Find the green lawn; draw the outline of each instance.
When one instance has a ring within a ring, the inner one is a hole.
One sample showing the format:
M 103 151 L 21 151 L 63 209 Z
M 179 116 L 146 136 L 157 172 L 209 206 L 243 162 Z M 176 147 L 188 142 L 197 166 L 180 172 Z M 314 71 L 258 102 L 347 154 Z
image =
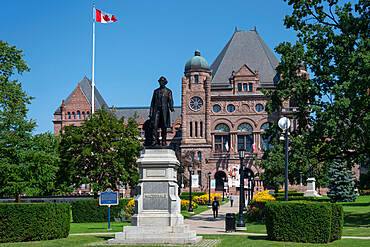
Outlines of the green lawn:
M 131 225 L 131 223 L 121 223 L 111 222 L 111 230 L 107 230 L 108 226 L 108 222 L 103 222 L 105 223 L 71 223 L 70 234 L 83 233 L 96 233 L 115 232 L 119 232 L 123 230 L 123 226 L 127 225 Z
M 370 196 L 359 196 L 355 202 L 351 203 L 345 202 L 341 203 L 343 206 L 345 214 L 345 219 L 344 223 L 343 236 L 370 236 Z
M 203 239 L 220 239 L 222 240 L 218 247 L 233 247 L 256 246 L 260 247 L 267 246 L 310 246 L 314 247 L 319 246 L 329 246 L 327 245 L 298 243 L 269 241 L 265 237 L 255 236 L 229 235 L 203 235 Z M 9 246 L 14 247 L 20 247 L 24 246 L 35 247 L 70 247 L 89 246 L 89 244 L 94 243 L 94 246 L 107 246 L 103 244 L 109 239 L 114 237 L 114 235 L 105 235 L 103 236 L 69 236 L 68 238 L 55 240 L 30 242 L 24 243 L 10 243 L 0 244 L 1 247 L 5 247 Z M 370 246 L 370 240 L 344 239 L 342 240 L 337 240 L 330 244 L 330 246 L 357 246 L 355 247 Z M 156 246 L 162 246 L 160 245 L 150 245 L 151 247 Z M 101 245 L 95 245 L 95 243 L 101 243 Z M 143 247 L 146 245 L 137 245 Z

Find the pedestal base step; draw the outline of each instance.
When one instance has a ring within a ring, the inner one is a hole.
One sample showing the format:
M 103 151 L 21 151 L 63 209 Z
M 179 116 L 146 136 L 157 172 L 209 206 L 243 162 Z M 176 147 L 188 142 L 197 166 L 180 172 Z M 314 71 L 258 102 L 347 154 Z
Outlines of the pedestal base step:
M 108 244 L 196 244 L 202 240 L 202 236 L 196 236 L 196 232 L 189 229 L 188 224 L 183 226 L 176 226 L 172 227 L 166 226 L 163 227 L 159 226 L 125 226 L 122 233 L 116 233 L 115 238 L 108 240 Z

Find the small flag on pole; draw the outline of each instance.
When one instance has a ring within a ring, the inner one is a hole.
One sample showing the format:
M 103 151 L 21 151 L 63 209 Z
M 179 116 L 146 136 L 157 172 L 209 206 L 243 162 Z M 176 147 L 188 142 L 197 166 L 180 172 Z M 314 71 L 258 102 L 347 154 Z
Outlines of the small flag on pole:
M 256 151 L 256 144 L 255 142 L 252 146 L 253 151 Z
M 226 151 L 229 152 L 229 146 L 228 142 L 226 142 L 225 147 Z
M 231 145 L 231 151 L 235 151 L 235 150 L 232 144 Z
M 117 20 L 113 14 L 110 14 L 97 9 L 96 10 L 96 22 L 105 23 L 109 23 L 116 22 Z

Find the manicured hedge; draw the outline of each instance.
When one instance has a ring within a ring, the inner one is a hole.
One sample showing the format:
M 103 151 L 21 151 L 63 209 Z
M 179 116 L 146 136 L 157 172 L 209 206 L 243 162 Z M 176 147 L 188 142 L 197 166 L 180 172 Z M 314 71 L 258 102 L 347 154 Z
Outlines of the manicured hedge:
M 47 240 L 67 237 L 69 235 L 70 225 L 70 204 L 62 203 L 4 203 L 0 205 L 0 242 L 19 242 L 34 241 Z
M 343 223 L 343 206 L 332 203 L 320 202 L 287 202 L 277 201 L 266 203 L 265 211 L 266 217 L 266 226 L 268 237 L 272 240 L 298 242 L 323 243 L 327 243 L 341 238 Z
M 99 199 L 89 199 L 87 200 L 77 200 L 73 201 L 72 208 L 72 215 L 74 223 L 97 222 L 108 222 L 108 206 L 99 206 Z M 115 217 L 117 217 L 121 210 L 125 208 L 128 203 L 131 199 L 127 198 L 119 200 L 119 205 L 111 206 L 110 213 L 111 221 L 113 221 Z
M 330 202 L 330 200 L 329 198 L 313 197 L 298 196 L 294 196 L 290 197 L 288 195 L 288 201 L 306 201 L 323 202 Z M 285 200 L 285 196 L 284 195 L 282 196 L 277 196 L 276 199 L 278 201 L 283 201 Z
M 288 191 L 288 197 L 304 196 L 304 193 L 302 192 L 292 191 Z M 285 192 L 279 192 L 277 193 L 272 194 L 276 197 L 285 196 Z
M 180 199 L 185 200 L 189 200 L 189 192 L 183 192 L 181 193 L 183 194 L 179 195 Z M 196 196 L 201 196 L 209 193 L 205 192 L 192 192 L 192 198 L 194 198 Z

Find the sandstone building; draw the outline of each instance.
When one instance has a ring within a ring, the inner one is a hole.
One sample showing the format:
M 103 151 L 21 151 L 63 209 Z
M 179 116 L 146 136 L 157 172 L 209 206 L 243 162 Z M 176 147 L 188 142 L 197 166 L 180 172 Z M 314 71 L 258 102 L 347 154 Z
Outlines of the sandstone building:
M 264 185 L 259 176 L 261 170 L 254 163 L 253 157 L 261 158 L 264 151 L 269 148 L 268 140 L 264 139 L 262 135 L 269 126 L 269 122 L 278 120 L 281 116 L 296 110 L 295 106 L 286 101 L 285 111 L 278 115 L 272 116 L 267 114 L 265 107 L 268 100 L 261 91 L 263 88 L 275 90 L 280 77 L 275 70 L 279 62 L 273 53 L 267 46 L 256 30 L 246 31 L 236 31 L 210 67 L 197 49 L 194 55 L 186 62 L 182 79 L 181 107 L 176 107 L 171 116 L 173 122 L 172 131 L 168 137 L 168 145 L 183 154 L 190 153 L 192 159 L 198 160 L 200 165 L 195 169 L 193 178 L 194 190 L 208 190 L 209 178 L 207 173 L 211 172 L 212 190 L 221 191 L 226 181 L 229 192 L 235 192 L 239 187 L 239 164 L 238 149 L 245 149 L 247 153 L 245 160 L 246 171 L 255 181 L 254 191 L 256 192 L 264 189 Z M 54 116 L 54 133 L 58 134 L 63 126 L 73 124 L 78 125 L 85 119 L 90 117 L 91 105 L 91 81 L 85 77 L 55 111 Z M 117 117 L 125 116 L 127 118 L 136 113 L 139 117 L 139 130 L 145 139 L 142 129 L 142 125 L 149 115 L 149 106 L 140 108 L 124 107 L 117 107 L 116 112 Z M 95 99 L 96 110 L 102 107 L 109 108 L 103 98 L 95 87 Z M 292 126 L 295 127 L 295 121 L 292 119 Z M 244 181 L 248 185 L 248 178 Z

